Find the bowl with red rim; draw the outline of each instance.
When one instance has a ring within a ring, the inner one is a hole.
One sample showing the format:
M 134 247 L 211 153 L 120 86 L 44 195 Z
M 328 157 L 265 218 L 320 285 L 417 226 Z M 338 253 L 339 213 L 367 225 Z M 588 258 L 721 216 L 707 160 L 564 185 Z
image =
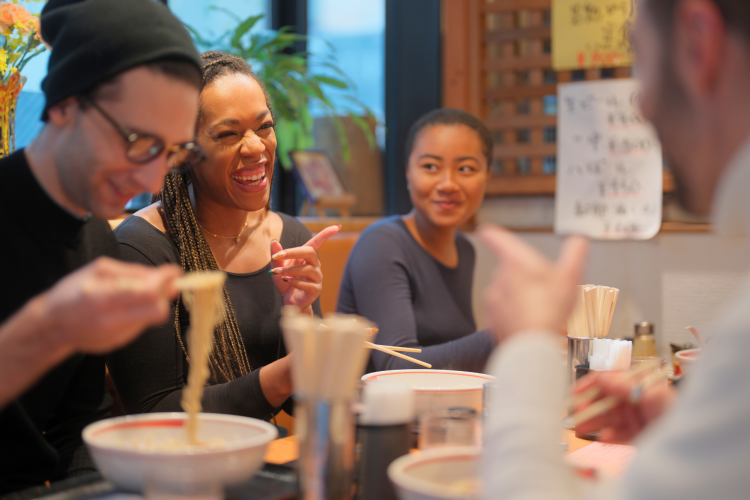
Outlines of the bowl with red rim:
M 83 440 L 98 469 L 104 477 L 124 490 L 140 492 L 151 477 L 172 477 L 196 482 L 207 481 L 223 485 L 237 484 L 250 478 L 261 467 L 267 444 L 278 436 L 275 426 L 261 420 L 240 416 L 204 413 L 199 414 L 197 437 L 201 445 L 191 446 L 187 444 L 186 425 L 187 413 L 151 413 L 106 419 L 89 425 L 83 431 Z
M 479 466 L 481 450 L 477 447 L 446 447 L 405 455 L 395 460 L 388 468 L 388 475 L 400 500 L 471 500 L 480 498 L 480 477 Z
M 683 374 L 689 373 L 693 368 L 699 357 L 701 353 L 701 348 L 695 348 L 693 349 L 688 349 L 679 351 L 674 354 L 677 359 Z
M 416 414 L 420 415 L 426 411 L 439 410 L 445 410 L 453 408 L 470 408 L 481 414 L 483 409 L 483 400 L 482 396 L 484 385 L 495 380 L 492 376 L 480 373 L 445 370 L 419 369 L 398 370 L 375 372 L 367 374 L 362 377 L 362 381 L 385 381 L 406 383 L 414 389 Z

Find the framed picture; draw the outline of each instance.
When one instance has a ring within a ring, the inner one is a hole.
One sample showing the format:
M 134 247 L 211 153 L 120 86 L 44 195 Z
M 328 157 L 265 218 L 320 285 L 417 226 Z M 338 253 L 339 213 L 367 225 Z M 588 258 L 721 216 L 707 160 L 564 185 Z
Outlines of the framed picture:
M 309 150 L 311 151 L 293 151 L 289 153 L 297 180 L 300 182 L 303 192 L 309 202 L 314 203 L 327 198 L 339 198 L 347 194 L 342 181 L 327 153 L 323 151 Z

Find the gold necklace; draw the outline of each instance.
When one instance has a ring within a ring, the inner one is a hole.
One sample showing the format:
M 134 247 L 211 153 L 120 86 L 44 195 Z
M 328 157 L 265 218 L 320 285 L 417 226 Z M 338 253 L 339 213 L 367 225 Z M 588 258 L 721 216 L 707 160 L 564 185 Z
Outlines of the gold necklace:
M 198 224 L 201 229 L 210 235 L 213 236 L 217 238 L 234 239 L 236 243 L 239 243 L 241 235 L 242 235 L 247 226 L 247 220 L 243 226 L 243 227 L 238 235 L 234 236 L 224 236 L 218 235 L 207 230 L 199 223 Z

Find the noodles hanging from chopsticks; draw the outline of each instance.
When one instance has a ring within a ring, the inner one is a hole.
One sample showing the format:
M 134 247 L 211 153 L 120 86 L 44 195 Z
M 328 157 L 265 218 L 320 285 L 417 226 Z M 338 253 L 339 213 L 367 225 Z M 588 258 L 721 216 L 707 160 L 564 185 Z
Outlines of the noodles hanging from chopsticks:
M 187 346 L 190 365 L 187 384 L 183 390 L 181 402 L 182 409 L 188 414 L 186 429 L 189 443 L 193 445 L 198 444 L 197 433 L 198 414 L 202 409 L 201 401 L 203 390 L 210 374 L 209 363 L 209 358 L 213 345 L 214 328 L 220 319 L 223 305 L 223 286 L 227 275 L 219 271 L 190 273 L 180 279 L 177 284 L 182 291 L 184 302 L 190 314 L 190 325 L 187 336 Z

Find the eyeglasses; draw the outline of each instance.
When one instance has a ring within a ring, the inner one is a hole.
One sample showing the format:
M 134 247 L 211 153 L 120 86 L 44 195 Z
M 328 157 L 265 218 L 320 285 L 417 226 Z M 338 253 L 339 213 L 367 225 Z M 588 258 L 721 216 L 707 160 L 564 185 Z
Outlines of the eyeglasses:
M 168 165 L 171 165 L 170 174 L 181 174 L 189 171 L 196 165 L 206 158 L 205 152 L 196 142 L 192 141 L 181 144 L 175 145 L 167 149 L 164 142 L 161 138 L 152 135 L 136 133 L 121 125 L 107 113 L 88 95 L 83 94 L 80 98 L 94 108 L 120 133 L 127 144 L 126 149 L 126 157 L 134 163 L 141 164 L 151 161 L 160 155 L 166 148 Z

